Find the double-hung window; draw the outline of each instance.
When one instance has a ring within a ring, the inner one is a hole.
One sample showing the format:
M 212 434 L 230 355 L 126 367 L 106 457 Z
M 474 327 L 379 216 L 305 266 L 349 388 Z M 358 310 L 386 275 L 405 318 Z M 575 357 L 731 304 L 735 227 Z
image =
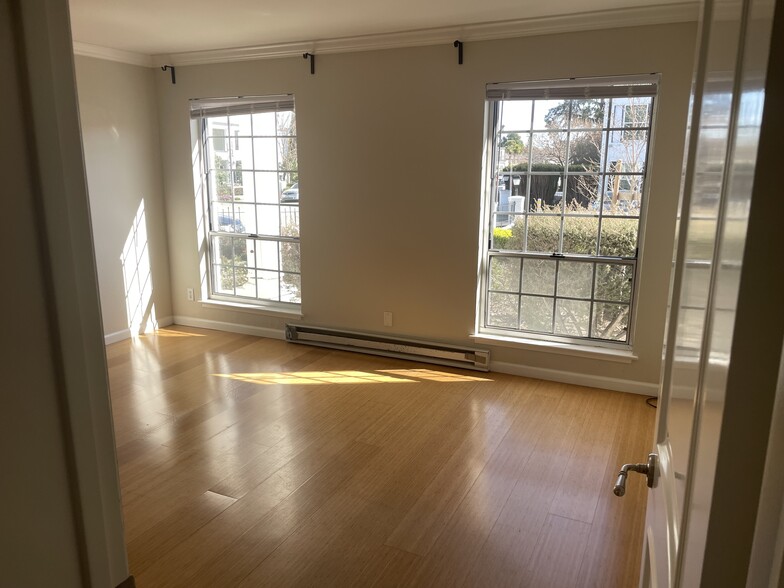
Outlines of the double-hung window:
M 208 219 L 209 295 L 213 299 L 293 309 L 301 303 L 299 205 L 296 125 L 293 95 L 191 100 L 191 117 L 197 121 L 202 159 L 200 180 Z
M 647 197 L 648 153 L 658 76 L 648 75 L 638 77 L 577 79 L 545 82 L 493 84 L 487 85 L 487 111 L 481 283 L 476 330 L 483 335 L 605 345 L 631 344 L 634 295 L 638 270 L 639 238 Z

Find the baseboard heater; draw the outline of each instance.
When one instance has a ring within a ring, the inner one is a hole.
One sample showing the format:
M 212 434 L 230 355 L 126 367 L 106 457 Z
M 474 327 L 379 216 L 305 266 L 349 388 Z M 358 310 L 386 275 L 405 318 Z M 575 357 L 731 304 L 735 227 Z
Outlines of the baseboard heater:
M 483 371 L 489 371 L 489 351 L 473 348 L 456 346 L 410 339 L 308 326 L 287 324 L 285 330 L 287 341 L 292 342 L 349 351 L 371 354 Z

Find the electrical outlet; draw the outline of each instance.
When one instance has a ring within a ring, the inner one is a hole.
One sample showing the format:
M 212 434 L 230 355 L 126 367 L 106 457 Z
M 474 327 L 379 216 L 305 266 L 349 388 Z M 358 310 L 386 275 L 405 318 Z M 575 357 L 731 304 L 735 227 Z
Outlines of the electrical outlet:
M 194 289 L 192 288 L 188 288 L 187 291 L 187 297 L 188 301 L 194 301 L 195 299 L 194 293 Z
M 391 327 L 393 323 L 393 313 L 390 311 L 384 311 L 383 316 L 383 322 L 384 326 Z

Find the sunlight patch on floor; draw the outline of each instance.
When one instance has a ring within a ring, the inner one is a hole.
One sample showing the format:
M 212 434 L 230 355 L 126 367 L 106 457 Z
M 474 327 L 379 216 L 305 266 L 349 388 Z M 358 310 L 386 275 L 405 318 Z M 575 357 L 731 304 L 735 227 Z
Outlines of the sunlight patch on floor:
M 410 383 L 414 380 L 369 372 L 348 370 L 346 371 L 320 371 L 286 372 L 252 373 L 212 374 L 214 376 L 263 385 L 326 384 L 351 384 L 374 383 Z
M 380 370 L 380 372 L 394 374 L 399 376 L 410 377 L 426 380 L 441 382 L 471 382 L 473 381 L 490 382 L 494 380 L 486 378 L 426 369 L 396 369 L 392 370 Z

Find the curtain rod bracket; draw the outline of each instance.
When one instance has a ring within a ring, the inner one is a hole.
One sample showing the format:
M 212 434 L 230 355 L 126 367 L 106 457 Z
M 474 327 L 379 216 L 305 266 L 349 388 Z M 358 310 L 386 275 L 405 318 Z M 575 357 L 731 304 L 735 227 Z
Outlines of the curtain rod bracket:
M 170 70 L 171 74 L 171 83 L 176 85 L 175 66 L 169 65 L 163 65 L 161 68 L 162 71 L 165 71 Z
M 458 64 L 461 65 L 463 64 L 463 42 L 459 40 L 455 40 L 453 44 L 453 46 L 457 48 L 458 50 Z
M 307 52 L 303 54 L 303 58 L 306 59 L 310 58 L 310 71 L 311 75 L 315 75 L 315 56 L 313 53 Z

